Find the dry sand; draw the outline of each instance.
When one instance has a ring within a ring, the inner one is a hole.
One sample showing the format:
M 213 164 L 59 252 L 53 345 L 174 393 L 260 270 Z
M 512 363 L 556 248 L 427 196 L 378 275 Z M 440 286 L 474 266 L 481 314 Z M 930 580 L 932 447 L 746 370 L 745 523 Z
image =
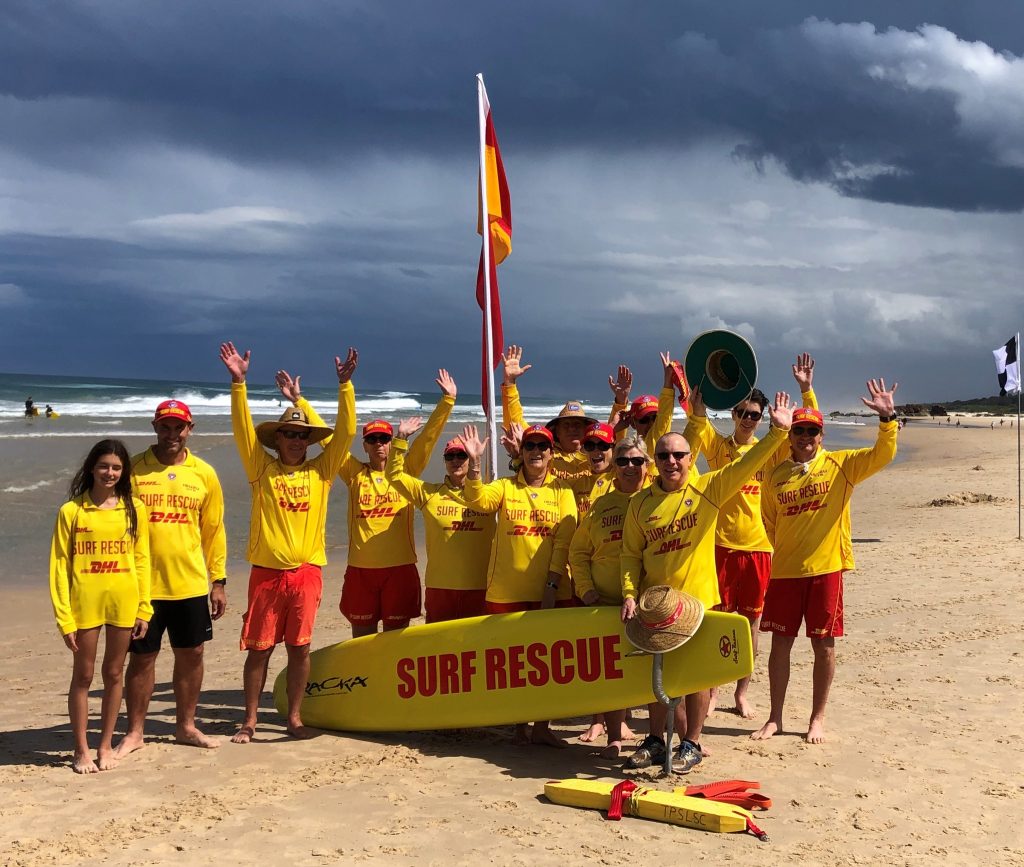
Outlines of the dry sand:
M 805 639 L 797 642 L 787 720 L 792 732 L 762 743 L 747 739 L 767 708 L 766 655 L 759 660 L 751 692 L 759 713 L 750 723 L 721 708 L 708 720 L 706 740 L 714 754 L 688 778 L 649 782 L 660 787 L 730 778 L 759 779 L 775 804 L 758 822 L 772 837 L 768 844 L 746 835 L 717 835 L 635 819 L 609 822 L 596 812 L 550 805 L 540 796 L 545 779 L 576 776 L 622 777 L 613 766 L 576 739 L 584 720 L 555 724 L 573 743 L 569 750 L 511 747 L 506 730 L 349 737 L 330 733 L 302 744 L 287 739 L 267 699 L 256 743 L 205 751 L 174 745 L 169 652 L 162 654 L 149 726 L 150 744 L 110 772 L 80 778 L 69 770 L 65 695 L 71 660 L 55 632 L 44 590 L 5 590 L 0 625 L 0 669 L 7 694 L 0 711 L 0 862 L 13 865 L 76 864 L 329 864 L 378 860 L 393 864 L 628 864 L 703 860 L 747 864 L 1024 864 L 1022 726 L 1023 650 L 1018 616 L 1024 548 L 1017 540 L 1015 430 L 910 425 L 900 436 L 905 458 L 861 486 L 853 500 L 857 566 L 846 582 L 847 637 L 840 639 L 826 745 L 809 747 L 800 737 L 809 711 L 810 651 Z M 233 574 L 230 611 L 209 650 L 200 717 L 207 732 L 227 737 L 240 719 L 242 657 L 236 645 L 243 580 Z M 321 613 L 317 645 L 348 636 L 331 595 Z M 272 675 L 285 661 L 281 652 L 272 661 Z

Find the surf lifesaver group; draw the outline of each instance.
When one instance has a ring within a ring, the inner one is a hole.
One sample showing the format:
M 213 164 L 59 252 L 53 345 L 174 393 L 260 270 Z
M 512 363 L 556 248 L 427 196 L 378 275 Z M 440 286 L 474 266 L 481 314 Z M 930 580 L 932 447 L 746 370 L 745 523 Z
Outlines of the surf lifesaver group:
M 878 438 L 871 448 L 830 452 L 822 447 L 824 420 L 812 388 L 814 361 L 804 353 L 792 367 L 802 406 L 778 391 L 773 402 L 755 388 L 731 409 L 732 432 L 722 435 L 708 419 L 699 387 L 689 394 L 686 430 L 671 431 L 678 379 L 668 353 L 662 355 L 664 382 L 660 394 L 631 398 L 632 372 L 623 365 L 608 380 L 614 399 L 606 422 L 589 416 L 580 402 L 568 401 L 555 419 L 532 424 L 524 418 L 517 380 L 531 368 L 518 345 L 503 353 L 502 443 L 509 455 L 510 476 L 484 483 L 480 468 L 487 443 L 472 424 L 443 445 L 444 480 L 420 479 L 457 399 L 457 385 L 445 369 L 437 372 L 441 398 L 428 419 L 372 420 L 361 430 L 365 461 L 349 452 L 356 434 L 355 349 L 334 360 L 339 386 L 336 424 L 328 426 L 301 394 L 300 379 L 278 370 L 275 381 L 289 405 L 278 421 L 253 425 L 245 389 L 250 356 L 226 342 L 219 356 L 231 377 L 231 429 L 253 494 L 247 552 L 251 568 L 240 646 L 244 651 L 244 716 L 231 741 L 248 744 L 256 732 L 258 707 L 274 647 L 284 642 L 288 654 L 286 731 L 298 739 L 312 735 L 300 716 L 316 615 L 322 597 L 328 497 L 337 477 L 348 486 L 348 560 L 339 605 L 355 637 L 406 627 L 425 607 L 427 623 L 479 615 L 582 605 L 617 605 L 633 639 L 656 641 L 666 626 L 650 613 L 667 599 L 744 614 L 757 630 L 774 633 L 769 667 L 770 719 L 751 736 L 766 739 L 781 730 L 790 652 L 802 621 L 815 651 L 814 698 L 806 739 L 819 743 L 834 666 L 834 639 L 843 634 L 842 575 L 853 566 L 848 505 L 855 485 L 891 461 L 896 451 L 895 389 L 870 379 L 864 404 L 880 416 Z M 224 498 L 216 472 L 186 447 L 195 424 L 187 404 L 168 399 L 154 413 L 155 445 L 132 458 L 117 439 L 97 442 L 77 473 L 57 520 L 51 547 L 50 586 L 57 626 L 75 658 L 68 703 L 76 746 L 71 766 L 82 773 L 109 769 L 143 744 L 145 717 L 154 686 L 155 661 L 166 631 L 175 656 L 176 740 L 209 749 L 220 744 L 195 726 L 205 644 L 226 608 Z M 702 761 L 701 733 L 713 696 L 706 691 L 687 696 L 677 710 L 676 728 L 682 736 L 675 767 L 686 773 Z M 88 699 L 100 631 L 106 628 L 100 744 L 94 761 L 87 741 Z M 650 705 L 650 732 L 626 761 L 627 768 L 660 763 L 665 756 L 665 705 Z M 621 707 L 595 718 L 582 740 L 608 735 L 607 755 L 618 756 L 631 734 Z M 565 746 L 544 721 L 516 727 L 516 741 Z M 413 511 L 424 515 L 427 558 L 423 595 L 413 539 Z M 129 729 L 116 748 L 112 743 L 124 678 Z M 746 679 L 736 684 L 736 710 L 751 718 Z M 754 435 L 767 410 L 772 425 L 762 440 Z M 701 474 L 694 464 L 702 453 L 710 469 Z

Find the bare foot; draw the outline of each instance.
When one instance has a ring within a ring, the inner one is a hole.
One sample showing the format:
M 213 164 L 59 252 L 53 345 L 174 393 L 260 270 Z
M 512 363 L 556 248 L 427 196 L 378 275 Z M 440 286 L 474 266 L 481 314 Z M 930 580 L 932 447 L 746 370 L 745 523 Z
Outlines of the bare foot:
M 117 757 L 113 749 L 100 749 L 97 753 L 97 766 L 100 771 L 104 771 L 111 770 L 117 767 L 118 763 Z
M 605 733 L 605 726 L 601 723 L 592 723 L 586 732 L 579 736 L 578 741 L 586 743 L 592 742 Z
M 114 750 L 114 755 L 120 759 L 137 750 L 141 749 L 146 745 L 142 734 L 138 733 L 128 732 L 121 740 Z
M 611 741 L 600 753 L 601 758 L 614 759 L 620 758 L 622 746 L 622 741 Z
M 255 727 L 251 725 L 243 724 L 231 739 L 231 743 L 242 744 L 247 744 L 251 742 L 255 734 Z
M 769 719 L 759 730 L 750 734 L 750 738 L 756 740 L 765 740 L 769 739 L 783 730 L 781 724 Z
M 221 744 L 220 740 L 209 737 L 193 727 L 193 728 L 176 733 L 175 739 L 176 743 L 207 749 L 214 749 L 219 748 Z
M 745 695 L 737 695 L 735 699 L 735 709 L 737 714 L 744 719 L 752 719 L 754 715 L 753 707 L 748 701 Z
M 307 726 L 301 724 L 297 725 L 293 725 L 289 724 L 286 730 L 289 736 L 298 740 L 304 740 L 314 738 L 321 734 L 320 730 Z
M 699 742 L 697 745 L 701 751 L 702 755 L 705 757 L 710 757 L 712 753 L 710 749 L 703 742 Z
M 530 744 L 530 736 L 528 728 L 525 724 L 517 724 L 514 731 L 513 738 L 513 744 L 517 746 L 524 746 Z
M 805 739 L 808 744 L 820 744 L 825 742 L 824 725 L 823 720 L 819 719 L 811 719 Z
M 78 753 L 76 752 L 73 757 L 72 768 L 75 773 L 82 774 L 96 773 L 100 770 L 99 768 L 88 753 Z
M 530 739 L 532 744 L 558 748 L 568 748 L 568 743 L 558 737 L 546 726 L 542 727 L 535 725 Z
M 634 740 L 637 736 L 635 732 L 624 722 L 623 722 L 621 731 L 623 740 Z

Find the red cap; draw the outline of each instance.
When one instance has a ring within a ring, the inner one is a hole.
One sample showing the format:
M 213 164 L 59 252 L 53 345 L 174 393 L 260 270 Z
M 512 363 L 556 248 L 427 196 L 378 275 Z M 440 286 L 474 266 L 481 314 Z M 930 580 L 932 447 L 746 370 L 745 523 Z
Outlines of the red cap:
M 554 445 L 554 438 L 551 432 L 545 425 L 535 424 L 526 428 L 523 432 L 523 441 L 532 437 L 539 437 L 544 439 L 551 444 Z
M 823 417 L 821 412 L 817 409 L 805 407 L 801 407 L 793 410 L 792 421 L 793 425 L 804 423 L 811 423 L 823 430 Z
M 192 415 L 188 406 L 184 402 L 172 399 L 160 403 L 155 410 L 154 421 L 158 421 L 167 418 L 171 418 L 180 420 L 188 424 L 192 424 Z
M 658 411 L 658 398 L 651 395 L 643 395 L 633 400 L 630 411 L 633 418 L 641 418 Z
M 393 436 L 393 428 L 391 424 L 383 420 L 378 419 L 370 422 L 363 427 L 362 433 L 363 439 L 369 435 L 374 434 L 385 434 L 389 436 Z
M 461 437 L 457 437 L 445 442 L 443 449 L 443 456 L 453 451 L 461 451 L 465 452 L 466 450 L 465 444 Z
M 609 444 L 614 444 L 615 437 L 614 428 L 608 424 L 602 423 L 597 423 L 588 428 L 585 433 L 583 439 L 594 439 Z

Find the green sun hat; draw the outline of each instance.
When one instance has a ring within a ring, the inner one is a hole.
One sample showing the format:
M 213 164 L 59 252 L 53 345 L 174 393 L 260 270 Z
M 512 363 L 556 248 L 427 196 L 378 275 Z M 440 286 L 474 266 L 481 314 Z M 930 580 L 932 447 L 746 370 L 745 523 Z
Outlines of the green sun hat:
M 709 409 L 720 410 L 731 409 L 749 396 L 754 387 L 757 374 L 757 362 L 750 344 L 738 334 L 725 330 L 713 330 L 702 333 L 692 342 L 685 356 L 685 373 L 691 389 L 700 389 L 705 404 Z

